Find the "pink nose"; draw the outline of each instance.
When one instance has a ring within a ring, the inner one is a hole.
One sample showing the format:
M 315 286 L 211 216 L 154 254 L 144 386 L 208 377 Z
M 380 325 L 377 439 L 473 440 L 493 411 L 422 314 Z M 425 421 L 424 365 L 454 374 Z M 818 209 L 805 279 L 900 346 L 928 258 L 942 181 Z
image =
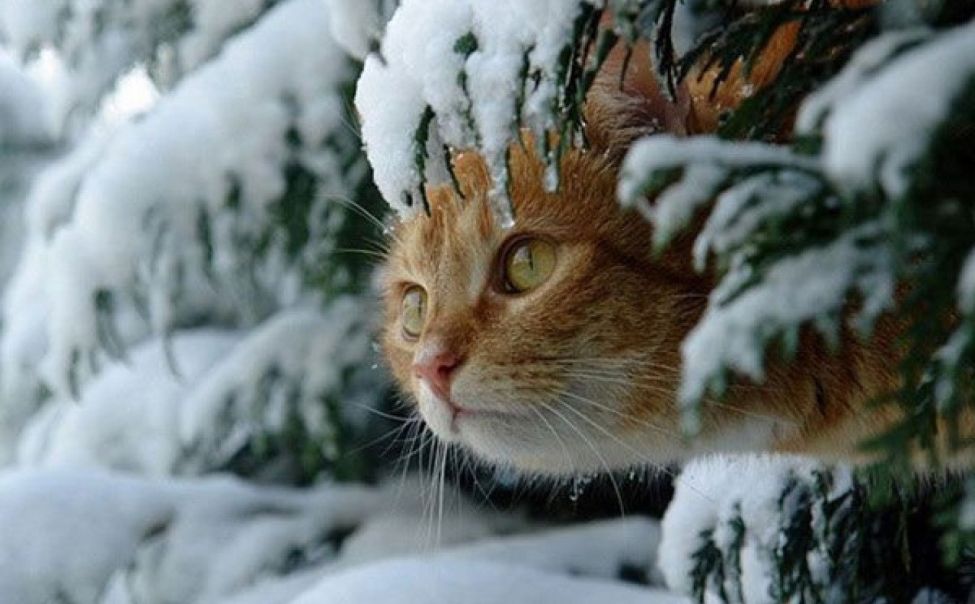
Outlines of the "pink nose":
M 443 351 L 415 361 L 413 367 L 415 374 L 426 382 L 436 396 L 445 401 L 450 402 L 450 382 L 456 368 L 460 366 L 462 359 L 454 353 L 447 351 Z

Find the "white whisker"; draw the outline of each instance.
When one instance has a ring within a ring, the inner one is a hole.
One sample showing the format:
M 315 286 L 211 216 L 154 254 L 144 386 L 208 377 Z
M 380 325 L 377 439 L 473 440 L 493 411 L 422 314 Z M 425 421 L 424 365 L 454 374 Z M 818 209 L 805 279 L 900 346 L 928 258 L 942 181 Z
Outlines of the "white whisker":
M 562 449 L 564 456 L 569 467 L 573 467 L 574 463 L 570 452 L 563 439 L 558 434 L 554 427 L 544 416 L 544 414 L 533 406 L 529 407 L 546 426 Z
M 572 430 L 578 434 L 583 441 L 593 452 L 597 459 L 604 468 L 611 482 L 616 496 L 620 511 L 621 518 L 625 518 L 625 507 L 620 489 L 614 477 L 609 465 L 603 456 L 588 437 L 577 427 L 563 415 L 556 410 L 554 406 L 542 404 L 544 408 L 564 421 Z
M 666 429 L 665 427 L 637 417 L 632 416 L 577 394 L 563 390 L 560 394 L 593 406 L 601 410 L 615 415 L 628 422 L 633 422 L 637 424 L 651 429 L 669 438 L 673 438 L 674 434 L 671 430 Z
M 635 455 L 637 459 L 641 459 L 672 477 L 675 481 L 682 481 L 681 477 L 665 468 L 659 464 L 646 459 L 646 455 L 638 451 L 631 446 L 622 441 L 621 439 L 605 428 L 592 420 L 570 405 L 565 405 L 566 409 L 574 413 L 629 452 Z M 703 496 L 710 500 L 712 499 L 692 485 L 688 484 L 688 486 Z

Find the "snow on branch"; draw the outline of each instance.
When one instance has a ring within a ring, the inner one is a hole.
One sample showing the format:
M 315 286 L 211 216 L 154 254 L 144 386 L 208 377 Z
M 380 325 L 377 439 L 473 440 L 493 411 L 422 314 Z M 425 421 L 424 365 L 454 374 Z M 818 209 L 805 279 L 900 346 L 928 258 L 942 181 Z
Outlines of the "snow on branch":
M 757 604 L 794 601 L 851 601 L 849 589 L 855 589 L 855 563 L 860 536 L 851 529 L 860 527 L 849 519 L 862 511 L 850 470 L 828 468 L 806 459 L 777 456 L 708 457 L 691 463 L 682 473 L 674 498 L 662 522 L 660 566 L 670 588 L 702 601 Z
M 563 144 L 571 144 L 574 130 L 565 130 L 560 117 L 578 100 L 567 84 L 577 78 L 572 68 L 584 40 L 594 40 L 602 3 L 588 0 L 546 0 L 537 2 L 457 0 L 405 0 L 390 20 L 379 53 L 368 56 L 356 92 L 356 106 L 362 119 L 363 137 L 378 187 L 389 204 L 404 215 L 425 207 L 425 184 L 449 182 L 449 149 L 477 149 L 485 156 L 493 181 L 492 201 L 502 224 L 513 220 L 507 195 L 508 177 L 506 159 L 509 144 L 518 139 L 520 129 L 530 129 L 541 146 L 549 141 L 549 131 L 561 131 Z M 541 149 L 550 169 L 549 186 L 555 188 L 558 149 Z
M 706 313 L 682 345 L 683 371 L 684 379 L 680 392 L 680 400 L 691 409 L 711 387 L 720 392 L 724 387 L 723 371 L 732 369 L 758 381 L 764 377 L 763 362 L 765 347 L 775 338 L 784 336 L 793 348 L 798 339 L 798 327 L 808 322 L 814 323 L 828 339 L 835 341 L 843 318 L 843 310 L 849 295 L 856 292 L 862 296 L 861 320 L 868 325 L 891 304 L 894 286 L 892 253 L 887 244 L 888 230 L 876 223 L 868 223 L 846 233 L 831 243 L 779 259 L 760 272 L 745 263 L 732 267 L 711 295 Z
M 634 206 L 655 226 L 654 239 L 656 246 L 665 245 L 679 230 L 685 227 L 698 209 L 709 203 L 720 190 L 730 182 L 733 170 L 772 168 L 781 169 L 814 170 L 817 164 L 811 159 L 793 154 L 789 150 L 760 143 L 731 143 L 712 137 L 700 136 L 687 139 L 661 134 L 640 139 L 628 152 L 621 171 L 617 195 L 624 206 Z M 658 195 L 651 204 L 646 197 Z
M 68 75 L 62 95 L 64 117 L 76 109 L 89 114 L 119 77 L 138 64 L 147 65 L 157 84 L 166 87 L 218 52 L 224 40 L 251 24 L 278 0 L 237 0 L 230 3 L 220 0 L 111 0 L 100 2 L 81 0 L 13 0 L 0 6 L 0 36 L 14 52 L 26 58 L 48 47 L 56 49 L 66 63 Z
M 18 443 L 17 463 L 23 467 L 64 468 L 100 468 L 134 472 L 144 476 L 161 477 L 173 475 L 180 466 L 188 463 L 188 450 L 179 437 L 180 417 L 195 411 L 185 403 L 189 396 L 213 367 L 233 352 L 243 336 L 237 330 L 202 329 L 184 334 L 174 335 L 170 350 L 179 359 L 181 375 L 177 377 L 166 364 L 164 345 L 157 338 L 131 348 L 128 364 L 113 364 L 91 381 L 78 401 L 59 399 L 49 401 L 31 418 L 19 435 L 8 440 Z
M 821 123 L 823 140 L 822 160 L 826 174 L 837 184 L 851 190 L 866 189 L 877 184 L 886 196 L 895 199 L 904 195 L 911 184 L 910 171 L 928 150 L 933 134 L 946 117 L 961 93 L 975 81 L 975 24 L 968 24 L 931 37 L 929 42 L 911 50 L 902 50 L 905 45 L 916 44 L 921 36 L 916 32 L 896 33 L 878 38 L 859 51 L 851 65 L 833 84 L 811 98 L 800 113 L 798 124 L 801 134 Z M 898 51 L 899 55 L 887 62 L 881 70 L 874 63 Z
M 370 334 L 362 315 L 362 302 L 351 298 L 340 298 L 324 312 L 299 309 L 281 313 L 251 334 L 220 362 L 214 365 L 183 402 L 178 426 L 182 457 L 178 465 L 180 473 L 199 473 L 241 465 L 243 452 L 264 447 L 281 451 L 280 456 L 300 466 L 293 474 L 313 477 L 323 464 L 334 464 L 347 452 L 350 424 L 362 425 L 370 397 L 362 394 L 382 388 L 377 376 L 360 385 L 358 393 L 347 384 L 350 375 L 360 373 L 370 352 Z M 338 391 L 343 391 L 342 401 L 334 399 Z
M 687 464 L 677 483 L 676 493 L 661 523 L 660 567 L 669 587 L 700 602 L 723 602 L 729 604 L 769 604 L 785 602 L 956 602 L 956 598 L 939 590 L 952 588 L 935 582 L 936 570 L 924 566 L 930 562 L 936 567 L 944 549 L 930 557 L 914 553 L 943 528 L 944 517 L 924 508 L 931 503 L 911 489 L 898 490 L 881 482 L 865 480 L 849 467 L 824 465 L 809 459 L 777 455 L 742 455 L 705 457 Z
M 449 548 L 425 557 L 413 557 L 353 568 L 327 576 L 295 600 L 294 604 L 309 604 L 330 598 L 340 598 L 351 602 L 368 601 L 386 601 L 404 604 L 439 602 L 492 603 L 500 601 L 527 603 L 540 600 L 572 603 L 605 602 L 622 603 L 687 604 L 683 598 L 661 590 L 613 582 L 624 568 L 655 574 L 655 553 L 659 540 L 659 527 L 656 522 L 640 518 L 625 518 L 493 538 Z M 390 575 L 402 580 L 389 582 Z M 429 588 L 430 584 L 438 586 L 433 593 Z
M 713 204 L 707 223 L 697 237 L 694 253 L 697 270 L 703 270 L 714 253 L 725 273 L 710 297 L 708 310 L 682 345 L 683 381 L 680 397 L 685 406 L 686 429 L 696 431 L 696 404 L 709 389 L 723 390 L 725 370 L 731 369 L 759 381 L 763 376 L 764 347 L 778 336 L 794 342 L 799 325 L 814 321 L 828 338 L 835 338 L 847 295 L 857 291 L 865 300 L 860 314 L 867 325 L 889 304 L 893 288 L 891 252 L 884 245 L 888 230 L 883 223 L 866 223 L 836 238 L 804 249 L 784 250 L 765 263 L 754 241 L 771 238 L 786 220 L 798 214 L 816 218 L 828 213 L 839 203 L 818 175 L 819 163 L 812 157 L 799 155 L 784 147 L 758 143 L 730 142 L 708 137 L 682 139 L 658 134 L 637 142 L 626 157 L 618 189 L 622 203 L 636 205 L 655 227 L 654 240 L 659 247 L 688 224 L 698 210 Z
M 0 153 L 6 153 L 10 148 L 43 146 L 51 142 L 52 134 L 43 113 L 44 100 L 38 86 L 26 75 L 22 72 L 4 52 L 0 49 Z
M 385 498 L 377 490 L 362 486 L 325 485 L 305 491 L 253 487 L 224 476 L 202 480 L 149 480 L 128 474 L 61 470 L 57 471 L 14 471 L 0 474 L 0 531 L 19 548 L 0 551 L 0 593 L 11 602 L 38 604 L 60 600 L 76 602 L 139 601 L 151 596 L 183 602 L 214 599 L 248 587 L 255 579 L 286 572 L 296 566 L 335 559 L 335 534 L 354 528 L 381 509 Z
M 684 598 L 643 586 L 622 584 L 617 580 L 622 569 L 651 574 L 660 532 L 656 521 L 634 517 L 552 529 L 479 506 L 448 486 L 447 504 L 439 520 L 430 516 L 427 488 L 415 476 L 404 482 L 397 477 L 375 486 L 324 483 L 302 490 L 247 484 L 226 476 L 186 479 L 148 479 L 125 473 L 61 468 L 57 470 L 21 470 L 0 474 L 0 532 L 20 545 L 14 556 L 9 548 L 0 553 L 0 593 L 19 604 L 43 604 L 69 593 L 73 602 L 136 602 L 158 600 L 181 602 L 291 603 L 328 601 L 441 602 L 531 602 L 558 596 L 558 601 L 680 604 Z M 511 529 L 548 529 L 510 536 Z M 437 550 L 431 550 L 433 530 L 440 536 Z
M 48 334 L 44 365 L 47 381 L 63 394 L 77 391 L 80 381 L 97 370 L 96 348 L 120 358 L 127 338 L 114 320 L 126 308 L 146 315 L 155 331 L 163 334 L 188 317 L 208 315 L 253 322 L 302 297 L 304 272 L 319 262 L 341 222 L 328 198 L 348 196 L 361 172 L 348 167 L 348 155 L 357 145 L 345 122 L 341 88 L 352 76 L 347 56 L 328 38 L 327 8 L 316 0 L 290 0 L 273 9 L 260 23 L 226 44 L 221 56 L 190 74 L 143 119 L 128 125 L 85 162 L 89 169 L 64 184 L 70 188 L 46 209 L 55 215 L 35 218 L 29 246 L 40 249 L 38 261 L 22 263 L 21 272 L 41 271 L 42 275 L 18 275 L 16 282 L 42 284 L 42 299 L 32 303 L 47 309 L 44 321 Z M 291 215 L 302 215 L 301 229 L 292 229 Z M 22 297 L 12 291 L 7 299 Z
M 372 0 L 367 2 L 360 0 L 325 0 L 329 8 L 330 22 L 330 33 L 337 43 L 350 55 L 360 60 L 364 60 L 370 52 L 377 50 L 386 24 L 398 4 L 398 0 Z
M 368 369 L 369 335 L 361 314 L 361 301 L 341 297 L 322 312 L 309 308 L 280 312 L 253 331 L 207 328 L 175 333 L 167 346 L 179 364 L 179 376 L 166 363 L 166 343 L 154 338 L 132 348 L 127 363 L 112 364 L 86 385 L 79 401 L 55 399 L 32 416 L 20 434 L 5 439 L 17 445 L 17 463 L 31 467 L 94 467 L 129 471 L 151 476 L 195 475 L 232 470 L 244 475 L 263 471 L 264 455 L 273 455 L 276 475 L 264 479 L 306 480 L 326 470 L 338 475 L 352 463 L 351 440 L 363 431 L 376 393 L 382 389 L 380 373 Z
M 662 590 L 627 585 L 623 583 L 571 575 L 565 576 L 541 572 L 530 567 L 487 561 L 458 561 L 447 558 L 442 560 L 400 559 L 356 569 L 327 578 L 294 600 L 292 604 L 314 604 L 333 598 L 348 602 L 365 602 L 382 601 L 400 604 L 419 604 L 463 602 L 467 604 L 492 604 L 503 601 L 513 604 L 529 604 L 533 602 L 558 602 L 562 604 L 589 604 L 595 602 L 611 602 L 615 604 L 687 604 L 687 600 Z M 396 577 L 401 580 L 391 585 L 388 577 Z
M 3 375 L 0 385 L 3 403 L 0 407 L 0 460 L 6 460 L 11 454 L 18 432 L 47 393 L 39 374 L 38 367 L 47 350 L 47 322 L 50 310 L 48 283 L 51 235 L 70 220 L 78 187 L 84 176 L 100 157 L 107 142 L 106 135 L 90 136 L 69 154 L 40 174 L 34 183 L 24 203 L 23 218 L 26 236 L 16 269 L 3 291 L 3 330 L 0 334 L 0 371 Z
M 894 285 L 900 278 L 921 284 L 917 258 L 929 253 L 940 266 L 962 266 L 954 243 L 938 244 L 959 208 L 965 187 L 947 178 L 965 178 L 965 169 L 954 167 L 952 145 L 965 144 L 952 138 L 950 120 L 968 119 L 975 80 L 975 28 L 970 24 L 936 33 L 923 29 L 887 32 L 859 49 L 844 69 L 800 106 L 795 146 L 726 141 L 708 137 L 679 138 L 655 134 L 635 143 L 624 162 L 618 192 L 621 204 L 634 206 L 653 223 L 655 244 L 663 245 L 707 208 L 707 220 L 693 247 L 695 268 L 705 270 L 713 260 L 721 281 L 711 294 L 707 311 L 682 345 L 683 381 L 680 397 L 685 407 L 685 428 L 695 431 L 697 404 L 709 390 L 722 392 L 727 370 L 761 381 L 765 348 L 776 339 L 793 350 L 800 326 L 812 324 L 829 340 L 836 338 L 843 322 L 850 318 L 861 333 L 868 333 L 875 319 L 894 305 Z M 956 392 L 963 359 L 971 357 L 971 325 L 962 327 L 931 361 L 946 375 L 941 392 Z M 962 309 L 970 298 L 970 277 L 961 277 L 959 291 Z M 844 315 L 853 297 L 858 300 L 856 316 Z M 949 177 L 937 177 L 938 170 L 948 170 Z

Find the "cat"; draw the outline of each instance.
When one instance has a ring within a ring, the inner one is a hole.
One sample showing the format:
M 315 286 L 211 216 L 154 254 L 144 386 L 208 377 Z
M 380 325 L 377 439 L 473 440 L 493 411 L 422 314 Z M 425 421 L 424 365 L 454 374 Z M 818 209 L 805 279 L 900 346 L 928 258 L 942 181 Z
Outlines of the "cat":
M 412 398 L 427 425 L 443 441 L 459 445 L 485 460 L 526 471 L 557 475 L 681 461 L 701 453 L 763 451 L 810 455 L 829 461 L 864 462 L 871 458 L 857 446 L 899 418 L 895 406 L 869 406 L 870 400 L 897 387 L 897 329 L 890 320 L 882 320 L 868 344 L 847 335 L 838 350 L 831 350 L 811 332 L 803 334 L 797 356 L 788 361 L 771 357 L 763 383 L 736 382 L 722 399 L 703 403 L 701 431 L 693 440 L 682 437 L 676 394 L 680 377 L 680 343 L 702 315 L 716 277 L 692 270 L 689 251 L 693 233 L 680 238 L 661 255 L 651 252 L 652 226 L 619 207 L 616 199 L 617 173 L 626 150 L 636 138 L 658 131 L 693 135 L 715 131 L 721 113 L 737 105 L 748 91 L 775 79 L 795 41 L 796 28 L 788 24 L 777 31 L 747 77 L 738 66 L 712 96 L 713 72 L 704 71 L 686 79 L 674 101 L 663 95 L 648 63 L 625 65 L 621 46 L 613 50 L 588 97 L 585 109 L 588 149 L 571 151 L 563 158 L 561 187 L 555 193 L 545 192 L 543 166 L 530 145 L 511 145 L 512 199 L 518 223 L 506 231 L 496 222 L 487 198 L 492 184 L 484 161 L 472 150 L 453 154 L 453 167 L 463 198 L 450 186 L 429 187 L 430 216 L 420 215 L 396 224 L 381 278 L 385 319 L 382 340 L 386 360 L 402 390 Z

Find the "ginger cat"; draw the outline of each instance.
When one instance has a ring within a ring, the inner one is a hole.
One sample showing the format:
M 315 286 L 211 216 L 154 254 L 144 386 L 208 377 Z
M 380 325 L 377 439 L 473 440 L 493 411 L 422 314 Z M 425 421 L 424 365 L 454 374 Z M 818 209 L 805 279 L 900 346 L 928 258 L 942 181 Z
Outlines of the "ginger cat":
M 719 110 L 736 105 L 744 95 L 744 77 L 737 69 L 712 100 L 706 97 L 711 85 L 709 74 L 690 78 L 675 103 L 662 96 L 648 65 L 630 64 L 620 87 L 623 48 L 616 48 L 586 101 L 588 149 L 569 152 L 563 161 L 561 187 L 555 194 L 544 191 L 542 162 L 519 144 L 512 147 L 512 196 L 518 223 L 508 231 L 496 224 L 487 197 L 492 185 L 484 163 L 473 151 L 454 155 L 454 168 L 465 199 L 459 199 L 451 186 L 430 188 L 431 217 L 421 215 L 396 225 L 383 279 L 385 307 L 384 350 L 401 389 L 413 397 L 424 420 L 440 439 L 466 447 L 484 460 L 549 474 L 617 469 L 638 464 L 678 461 L 703 452 L 769 451 L 808 454 L 831 460 L 863 460 L 856 444 L 887 426 L 897 412 L 892 406 L 869 410 L 866 401 L 897 386 L 894 330 L 882 324 L 869 347 L 847 337 L 840 351 L 831 352 L 811 334 L 806 335 L 798 357 L 790 362 L 770 360 L 765 383 L 733 385 L 722 400 L 703 404 L 702 432 L 690 442 L 681 435 L 675 395 L 680 377 L 680 343 L 702 314 L 714 280 L 691 269 L 688 235 L 659 257 L 651 254 L 651 225 L 620 208 L 616 199 L 617 169 L 628 147 L 637 137 L 657 131 L 693 134 L 715 130 Z M 773 38 L 747 82 L 759 87 L 775 77 L 794 42 L 795 30 L 786 25 Z

